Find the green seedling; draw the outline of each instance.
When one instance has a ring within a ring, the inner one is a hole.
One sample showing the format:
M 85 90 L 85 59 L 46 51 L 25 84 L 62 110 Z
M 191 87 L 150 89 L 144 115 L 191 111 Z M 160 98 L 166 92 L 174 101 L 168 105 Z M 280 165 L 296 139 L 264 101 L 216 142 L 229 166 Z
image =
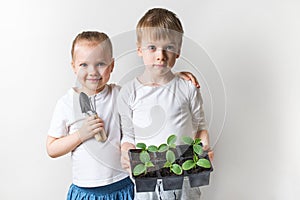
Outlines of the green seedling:
M 158 152 L 164 152 L 172 148 L 176 148 L 176 144 L 175 143 L 177 139 L 176 135 L 170 135 L 167 139 L 167 144 L 165 143 L 161 144 L 158 148 Z
M 134 176 L 138 176 L 144 173 L 145 174 L 147 173 L 147 169 L 151 167 L 154 167 L 154 164 L 149 160 L 151 160 L 150 157 L 149 152 L 155 152 L 157 151 L 157 147 L 153 145 L 152 145 L 148 147 L 147 146 L 145 143 L 137 143 L 136 147 L 142 149 L 141 153 L 139 154 L 139 158 L 142 163 L 139 164 L 135 166 L 133 170 L 133 174 Z
M 158 150 L 158 147 L 154 146 L 156 145 L 151 145 L 147 147 L 145 143 L 137 143 L 136 147 L 142 149 L 142 151 L 155 152 L 159 151 Z
M 150 156 L 148 152 L 146 151 L 142 151 L 140 154 L 140 161 L 143 162 L 135 166 L 133 170 L 133 174 L 134 176 L 138 176 L 144 173 L 145 174 L 147 173 L 147 169 L 151 167 L 154 167 L 154 165 L 150 160 Z
M 154 167 L 154 164 L 150 161 L 150 157 L 149 152 L 163 152 L 167 151 L 166 155 L 169 155 L 168 151 L 170 148 L 174 148 L 176 147 L 175 143 L 177 138 L 176 137 L 175 135 L 170 135 L 167 140 L 167 144 L 162 144 L 157 147 L 158 146 L 152 145 L 148 146 L 144 143 L 137 143 L 136 147 L 142 149 L 142 150 L 139 156 L 141 163 L 135 166 L 133 170 L 133 175 L 136 176 L 137 176 L 144 173 L 145 174 L 147 173 L 147 169 L 151 167 Z M 178 167 L 179 166 L 182 174 L 182 170 L 180 166 L 172 163 L 175 161 L 175 155 L 174 155 L 174 160 L 169 167 L 173 169 L 174 173 L 180 173 Z M 171 159 L 168 160 L 171 161 L 173 160 L 173 158 Z M 171 151 L 173 154 L 175 154 L 172 151 Z M 166 162 L 167 164 L 168 162 L 168 161 Z
M 183 171 L 182 172 L 182 167 L 179 165 L 173 162 L 175 162 L 175 155 L 173 151 L 171 150 L 167 150 L 166 155 L 166 163 L 164 165 L 165 168 L 169 168 L 170 170 L 170 172 L 172 172 L 178 175 L 181 175 Z
M 181 166 L 175 163 L 174 163 L 176 159 L 175 156 L 174 152 L 171 150 L 169 149 L 176 148 L 176 144 L 175 143 L 177 139 L 176 135 L 170 135 L 167 140 L 167 144 L 165 144 L 166 154 L 166 163 L 164 165 L 165 168 L 169 168 L 170 170 L 170 172 L 172 172 L 178 175 L 181 175 L 183 171 Z
M 185 170 L 189 170 L 197 166 L 199 166 L 205 168 L 210 168 L 211 166 L 210 161 L 204 158 L 199 158 L 203 153 L 203 149 L 201 145 L 201 139 L 197 138 L 194 141 L 191 137 L 185 136 L 183 136 L 182 139 L 184 143 L 192 146 L 193 148 L 193 159 L 188 160 L 183 163 L 182 165 L 182 169 Z
M 197 154 L 197 155 L 201 155 L 203 152 L 202 146 L 200 145 L 201 143 L 201 139 L 197 138 L 194 141 L 191 137 L 187 136 L 183 136 L 182 139 L 182 140 L 184 143 L 193 147 L 193 152 Z
M 208 162 L 210 161 L 204 158 L 200 158 L 196 155 L 194 155 L 193 158 L 193 160 L 189 160 L 185 161 L 182 165 L 182 169 L 185 170 L 189 170 L 197 166 L 199 166 L 205 168 L 210 168 L 211 166 L 210 162 Z
M 160 144 L 158 147 L 154 145 L 151 145 L 147 147 L 146 144 L 142 143 L 137 143 L 136 147 L 137 147 L 143 150 L 143 151 L 154 152 L 164 152 L 170 149 L 170 148 L 174 148 L 176 147 L 176 143 L 175 145 L 176 139 L 177 139 L 175 135 L 170 135 L 167 140 L 167 143 Z

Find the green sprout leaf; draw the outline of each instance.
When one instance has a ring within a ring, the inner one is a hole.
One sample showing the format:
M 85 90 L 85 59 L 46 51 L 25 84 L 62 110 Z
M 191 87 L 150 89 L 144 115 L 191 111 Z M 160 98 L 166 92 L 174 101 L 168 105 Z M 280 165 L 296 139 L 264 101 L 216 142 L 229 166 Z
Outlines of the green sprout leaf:
M 175 144 L 175 143 L 177 139 L 176 135 L 170 135 L 167 140 L 167 144 L 170 146 L 174 144 Z
M 176 148 L 176 144 L 170 144 L 169 147 L 172 148 Z
M 157 152 L 158 150 L 158 149 L 155 145 L 151 145 L 148 147 L 148 151 L 151 152 Z
M 150 161 L 149 161 L 145 163 L 145 165 L 147 168 L 150 167 L 154 167 L 154 164 Z
M 166 168 L 170 168 L 172 166 L 172 162 L 171 164 L 168 160 L 164 165 L 163 167 Z
M 200 138 L 196 138 L 194 143 L 196 144 L 200 144 L 201 143 L 201 139 Z
M 197 154 L 195 154 L 194 153 L 193 158 L 194 163 L 196 163 L 199 159 Z
M 204 159 L 199 159 L 196 164 L 201 167 L 206 168 L 210 168 L 211 166 L 211 165 L 209 161 L 210 160 Z
M 181 175 L 183 171 L 182 170 L 181 166 L 177 164 L 173 164 L 171 167 L 171 171 L 178 175 Z
M 146 144 L 142 143 L 138 143 L 137 142 L 136 147 L 141 149 L 146 150 Z
M 158 148 L 158 152 L 164 152 L 164 151 L 168 150 L 168 148 L 167 144 L 161 144 Z
M 193 166 L 194 168 L 196 164 L 195 163 L 193 160 L 188 160 L 184 162 L 182 166 L 183 169 L 185 170 L 189 170 L 193 168 Z
M 146 172 L 146 166 L 143 164 L 138 164 L 138 166 L 137 164 L 133 170 L 133 175 L 136 176 L 140 175 L 141 174 Z
M 148 152 L 144 151 L 140 153 L 140 158 L 141 162 L 145 163 L 150 161 L 150 156 Z
M 193 150 L 197 155 L 201 155 L 203 152 L 203 150 L 201 146 L 199 145 L 195 145 L 197 144 L 193 145 Z
M 175 161 L 175 155 L 173 151 L 169 150 L 166 152 L 166 160 L 171 163 L 174 163 Z
M 191 145 L 195 142 L 194 141 L 191 137 L 187 136 L 183 136 L 182 139 L 182 141 L 186 144 Z

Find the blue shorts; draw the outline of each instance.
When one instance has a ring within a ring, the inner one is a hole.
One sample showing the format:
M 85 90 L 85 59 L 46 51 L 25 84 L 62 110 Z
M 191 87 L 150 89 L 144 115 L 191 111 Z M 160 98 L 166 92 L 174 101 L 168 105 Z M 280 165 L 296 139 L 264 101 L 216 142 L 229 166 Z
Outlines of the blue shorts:
M 70 186 L 69 191 L 67 196 L 67 200 L 133 200 L 134 198 L 134 185 L 130 178 L 128 177 L 124 179 L 114 183 L 107 185 L 98 187 L 90 188 L 79 187 L 73 184 Z

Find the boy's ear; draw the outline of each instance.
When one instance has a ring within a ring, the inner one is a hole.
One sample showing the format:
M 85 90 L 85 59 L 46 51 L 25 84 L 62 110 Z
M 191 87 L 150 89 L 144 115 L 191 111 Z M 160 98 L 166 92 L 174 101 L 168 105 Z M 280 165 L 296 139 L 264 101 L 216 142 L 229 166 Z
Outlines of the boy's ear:
M 72 61 L 71 64 L 73 72 L 76 74 L 76 70 L 74 61 Z
M 180 52 L 181 54 L 180 50 L 179 50 L 176 56 L 176 59 L 180 57 Z
M 111 72 L 113 72 L 114 66 L 114 58 L 112 58 L 112 61 L 110 65 L 111 65 Z
M 137 52 L 138 56 L 140 56 L 141 58 L 142 54 L 142 49 L 141 45 L 137 42 L 136 44 L 137 48 Z

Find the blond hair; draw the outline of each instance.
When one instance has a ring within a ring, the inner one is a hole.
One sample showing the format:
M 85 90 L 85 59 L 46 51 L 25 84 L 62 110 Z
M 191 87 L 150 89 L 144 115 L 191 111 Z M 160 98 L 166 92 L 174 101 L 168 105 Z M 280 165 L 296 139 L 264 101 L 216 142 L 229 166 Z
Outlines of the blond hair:
M 74 55 L 74 51 L 76 44 L 78 44 L 80 42 L 85 42 L 85 41 L 90 43 L 93 45 L 97 45 L 101 43 L 102 46 L 103 44 L 105 48 L 107 47 L 110 54 L 112 57 L 112 44 L 108 35 L 102 32 L 94 31 L 85 31 L 83 32 L 78 34 L 73 41 L 72 45 L 71 54 L 73 60 Z
M 144 14 L 144 15 L 138 22 L 137 27 L 136 25 L 137 43 L 141 43 L 143 37 L 147 35 L 153 38 L 160 39 L 160 38 L 165 39 L 171 36 L 175 36 L 181 47 L 183 33 L 184 33 L 182 25 L 179 19 L 176 15 L 176 14 L 166 9 L 162 8 L 154 8 L 149 10 Z

